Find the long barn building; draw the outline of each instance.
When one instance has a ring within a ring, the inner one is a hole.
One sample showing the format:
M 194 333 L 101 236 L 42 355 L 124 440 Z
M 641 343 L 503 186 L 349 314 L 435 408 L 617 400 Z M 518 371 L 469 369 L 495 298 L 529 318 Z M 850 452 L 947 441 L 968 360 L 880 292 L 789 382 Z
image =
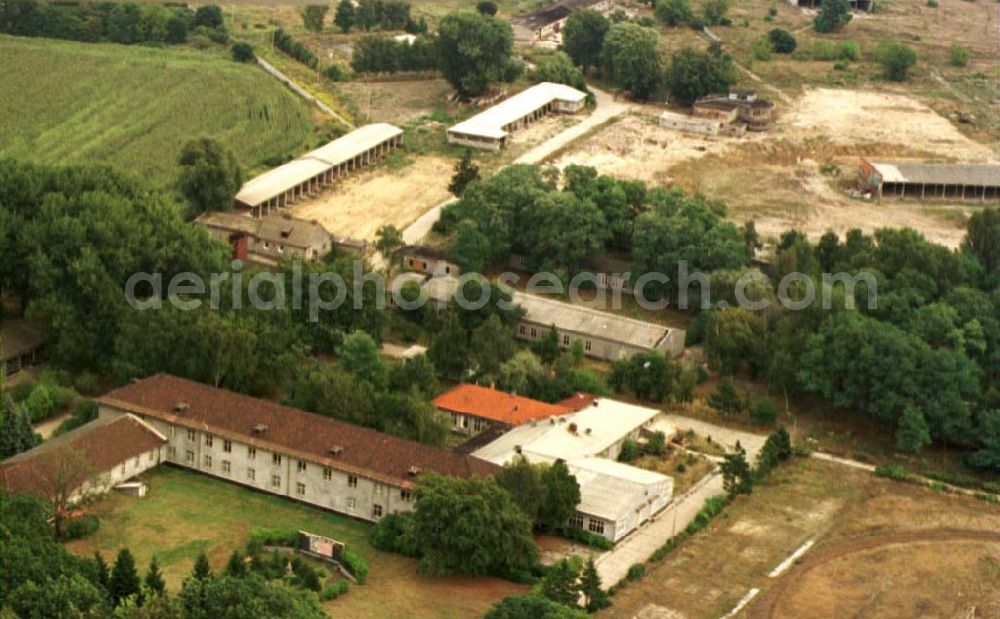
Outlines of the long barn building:
M 875 193 L 877 198 L 892 197 L 913 199 L 979 201 L 1000 202 L 1000 164 L 935 164 L 888 162 L 871 162 L 862 158 L 861 171 L 867 188 Z
M 323 146 L 262 174 L 245 183 L 234 198 L 237 208 L 249 209 L 254 217 L 269 215 L 273 210 L 287 206 L 305 197 L 311 196 L 352 171 L 375 162 L 402 144 L 403 130 L 390 124 L 377 123 L 361 127 Z

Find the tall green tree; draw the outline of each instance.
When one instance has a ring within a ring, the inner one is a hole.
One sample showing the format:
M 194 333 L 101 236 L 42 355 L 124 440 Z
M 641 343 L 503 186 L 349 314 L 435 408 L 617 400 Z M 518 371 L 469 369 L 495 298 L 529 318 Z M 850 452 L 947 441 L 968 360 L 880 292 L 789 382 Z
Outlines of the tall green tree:
M 273 619 L 322 619 L 327 616 L 320 606 L 317 597 L 312 591 L 292 588 L 277 582 L 268 582 L 255 573 L 242 578 L 226 576 L 200 579 L 194 578 L 186 580 L 179 596 L 184 612 L 184 619 L 215 619 L 221 617 L 267 617 Z
M 191 575 L 194 580 L 205 580 L 209 579 L 213 576 L 206 553 L 202 552 L 196 558 Z
M 362 385 L 351 375 L 341 369 L 325 363 L 316 363 L 297 368 L 287 388 L 284 401 L 287 405 L 359 425 L 370 426 L 374 423 L 374 407 L 371 394 L 366 386 Z
M 480 179 L 480 171 L 479 166 L 472 161 L 472 155 L 470 150 L 466 149 L 463 153 L 462 157 L 455 167 L 455 171 L 449 184 L 448 189 L 455 197 L 461 197 L 468 185 L 472 182 Z
M 246 576 L 247 572 L 246 564 L 242 555 L 239 551 L 234 550 L 231 554 L 223 573 L 227 576 L 240 578 Z
M 144 580 L 146 588 L 155 595 L 162 596 L 166 594 L 166 585 L 155 556 L 151 559 L 148 571 Z
M 510 327 L 504 324 L 498 315 L 494 314 L 473 330 L 470 340 L 470 349 L 473 364 L 480 378 L 494 383 L 499 377 L 502 364 L 509 360 L 516 353 L 516 347 Z
M 572 560 L 564 557 L 549 568 L 541 581 L 540 590 L 545 597 L 564 606 L 577 606 L 580 594 L 580 587 L 578 582 L 580 569 L 577 560 Z
M 576 65 L 566 53 L 559 51 L 538 61 L 536 68 L 531 75 L 532 80 L 538 82 L 549 82 L 563 84 L 570 86 L 584 92 L 588 92 L 583 71 Z
M 358 331 L 345 338 L 343 343 L 338 350 L 342 367 L 359 381 L 366 382 L 377 388 L 384 388 L 387 378 L 387 370 L 385 361 L 380 352 L 378 345 L 370 335 L 363 331 Z
M 562 31 L 563 39 L 563 49 L 577 66 L 582 67 L 585 72 L 590 68 L 598 66 L 601 62 L 601 51 L 603 47 L 605 37 L 610 27 L 608 20 L 600 12 L 590 9 L 585 9 L 572 12 L 567 19 Z
M 232 210 L 233 199 L 243 182 L 243 172 L 235 156 L 218 142 L 208 138 L 198 138 L 187 142 L 183 147 L 178 158 L 180 169 L 178 184 L 181 192 L 187 200 L 195 213 Z
M 685 47 L 673 55 L 666 71 L 665 82 L 667 88 L 674 99 L 683 104 L 689 105 L 699 98 L 711 94 L 728 92 L 729 88 L 736 82 L 738 75 L 735 65 L 730 55 L 715 49 L 703 51 Z
M 849 23 L 853 17 L 850 5 L 848 0 L 824 0 L 817 15 L 814 20 L 813 25 L 815 31 L 821 33 L 829 33 L 839 31 Z
M 989 275 L 1000 275 L 1000 209 L 987 207 L 971 215 L 966 225 L 966 235 L 963 241 L 963 250 L 974 256 Z
M 564 462 L 556 461 L 542 472 L 542 480 L 546 488 L 545 500 L 539 511 L 538 521 L 541 526 L 550 530 L 555 530 L 565 526 L 569 517 L 573 515 L 581 499 L 580 488 L 579 484 Z
M 661 84 L 663 71 L 658 45 L 658 35 L 656 31 L 630 22 L 623 22 L 611 26 L 604 41 L 601 55 L 602 63 L 607 75 L 611 81 L 628 92 L 634 98 L 640 100 L 648 99 Z
M 334 22 L 343 33 L 348 33 L 355 24 L 355 10 L 353 0 L 339 0 L 335 13 Z
M 584 566 L 580 578 L 580 590 L 583 597 L 584 605 L 588 613 L 593 613 L 611 606 L 610 596 L 602 587 L 602 581 L 597 571 L 593 556 L 591 555 Z
M 491 82 L 501 79 L 510 62 L 513 38 L 511 27 L 507 23 L 476 13 L 451 13 L 442 18 L 438 26 L 438 51 L 443 75 L 461 97 L 473 97 L 484 93 Z
M 876 61 L 882 65 L 885 78 L 892 81 L 902 82 L 908 79 L 910 70 L 917 63 L 917 56 L 913 49 L 898 40 L 883 40 L 876 49 L 875 56 Z
M 455 311 L 448 309 L 442 315 L 442 323 L 429 348 L 427 354 L 434 365 L 444 376 L 453 379 L 461 379 L 468 367 L 468 340 L 466 331 L 461 325 Z
M 119 552 L 112 568 L 109 585 L 110 598 L 113 605 L 118 606 L 130 596 L 138 594 L 140 590 L 140 580 L 136 568 L 134 558 L 128 548 L 122 548 Z
M 753 482 L 752 471 L 748 462 L 745 450 L 738 441 L 734 451 L 725 455 L 723 462 L 720 467 L 722 471 L 724 490 L 732 497 L 742 494 L 751 494 Z
M 375 248 L 382 256 L 390 267 L 391 274 L 391 267 L 401 265 L 402 257 L 400 251 L 405 245 L 401 231 L 394 224 L 384 224 L 377 230 Z
M 301 15 L 305 29 L 314 32 L 320 32 L 322 31 L 326 15 L 329 9 L 329 5 L 308 5 L 302 10 Z
M 690 0 L 656 0 L 655 4 L 654 13 L 657 19 L 662 23 L 671 26 L 681 25 L 690 23 L 693 19 L 693 13 Z
M 542 467 L 530 463 L 522 456 L 517 456 L 505 465 L 494 477 L 494 481 L 502 488 L 506 490 L 532 523 L 537 523 L 539 514 L 546 500 L 547 488 L 542 477 Z

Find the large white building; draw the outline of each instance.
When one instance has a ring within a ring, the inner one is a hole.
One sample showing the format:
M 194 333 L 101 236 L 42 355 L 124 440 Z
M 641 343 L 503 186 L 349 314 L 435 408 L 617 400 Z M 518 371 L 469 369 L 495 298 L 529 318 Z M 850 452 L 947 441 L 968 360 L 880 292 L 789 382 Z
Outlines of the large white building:
M 551 112 L 574 113 L 583 108 L 587 94 L 566 85 L 547 82 L 542 82 L 531 87 L 448 129 L 447 134 L 449 143 L 487 150 L 497 151 L 505 146 L 510 133 L 524 127 Z
M 673 492 L 673 480 L 668 476 L 617 462 L 624 441 L 638 439 L 642 428 L 648 427 L 659 414 L 658 410 L 634 405 L 610 399 L 576 396 L 558 404 L 575 412 L 518 426 L 472 453 L 477 457 L 502 466 L 520 456 L 534 463 L 551 463 L 559 460 L 565 463 L 580 485 L 581 501 L 569 524 L 603 536 L 615 542 L 623 538 L 666 506 Z

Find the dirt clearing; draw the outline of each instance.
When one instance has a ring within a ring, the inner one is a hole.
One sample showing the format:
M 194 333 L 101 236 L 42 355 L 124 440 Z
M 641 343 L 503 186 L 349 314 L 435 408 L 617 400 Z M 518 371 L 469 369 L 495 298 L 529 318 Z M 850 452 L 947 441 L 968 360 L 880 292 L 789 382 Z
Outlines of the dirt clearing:
M 417 156 L 409 165 L 399 168 L 386 164 L 363 171 L 326 191 L 315 198 L 293 206 L 290 211 L 294 216 L 317 221 L 334 235 L 373 241 L 379 226 L 392 224 L 402 229 L 427 211 L 450 197 L 447 187 L 453 172 L 453 162 L 445 158 L 434 156 Z

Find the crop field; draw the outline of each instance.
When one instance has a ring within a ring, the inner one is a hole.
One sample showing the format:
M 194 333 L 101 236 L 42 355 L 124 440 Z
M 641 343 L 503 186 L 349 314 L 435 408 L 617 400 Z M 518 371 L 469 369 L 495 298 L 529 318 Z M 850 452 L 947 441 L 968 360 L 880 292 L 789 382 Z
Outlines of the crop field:
M 866 472 L 812 459 L 796 459 L 776 470 L 751 496 L 739 498 L 706 528 L 650 568 L 641 580 L 627 585 L 613 597 L 614 605 L 602 614 L 609 617 L 679 618 L 717 617 L 724 615 L 752 588 L 759 588 L 761 593 L 739 617 L 767 618 L 820 617 L 985 617 L 1000 614 L 1000 601 L 994 585 L 1000 578 L 1000 514 L 995 506 L 971 498 L 952 496 L 875 477 Z M 808 540 L 816 544 L 787 570 L 770 578 L 771 571 Z
M 101 528 L 90 537 L 69 543 L 69 550 L 86 557 L 99 550 L 110 561 L 122 546 L 128 546 L 143 573 L 154 555 L 162 569 L 169 590 L 177 592 L 199 553 L 205 552 L 214 571 L 222 570 L 232 550 L 246 546 L 248 532 L 259 527 L 293 528 L 310 531 L 342 541 L 369 562 L 370 570 L 366 584 L 351 587 L 346 595 L 323 605 L 331 616 L 360 619 L 373 616 L 422 617 L 457 617 L 480 616 L 501 598 L 524 591 L 524 586 L 493 578 L 434 578 L 417 575 L 415 560 L 398 555 L 379 552 L 367 543 L 369 524 L 289 500 L 177 468 L 165 466 L 144 475 L 150 493 L 142 499 L 113 493 L 89 509 L 101 518 Z
M 46 163 L 102 162 L 116 165 L 161 183 L 170 181 L 176 172 L 175 161 L 185 141 L 203 135 L 218 140 L 234 152 L 242 164 L 251 171 L 265 166 L 267 161 L 295 154 L 317 141 L 311 110 L 293 94 L 256 67 L 235 63 L 219 52 L 157 49 L 0 36 L 0 55 L 4 60 L 0 78 L 0 156 L 13 156 Z

